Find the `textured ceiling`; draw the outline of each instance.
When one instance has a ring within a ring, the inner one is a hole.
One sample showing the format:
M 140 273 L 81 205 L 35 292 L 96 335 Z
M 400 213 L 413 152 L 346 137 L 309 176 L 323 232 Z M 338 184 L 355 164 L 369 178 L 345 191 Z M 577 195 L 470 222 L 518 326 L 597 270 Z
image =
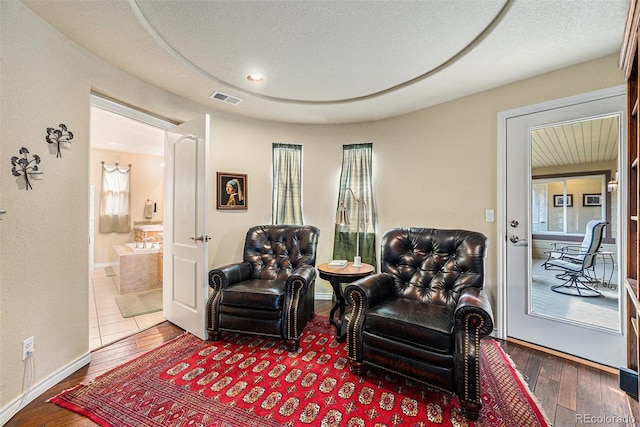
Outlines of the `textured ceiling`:
M 556 69 L 616 53 L 620 49 L 628 0 L 495 0 L 345 1 L 291 0 L 254 1 L 56 0 L 23 0 L 24 4 L 76 43 L 113 65 L 164 90 L 229 113 L 264 119 L 297 123 L 348 123 L 381 119 L 406 113 Z M 243 100 L 237 106 L 208 98 L 215 90 Z M 266 79 L 261 83 L 250 83 L 245 79 L 248 73 L 262 73 Z

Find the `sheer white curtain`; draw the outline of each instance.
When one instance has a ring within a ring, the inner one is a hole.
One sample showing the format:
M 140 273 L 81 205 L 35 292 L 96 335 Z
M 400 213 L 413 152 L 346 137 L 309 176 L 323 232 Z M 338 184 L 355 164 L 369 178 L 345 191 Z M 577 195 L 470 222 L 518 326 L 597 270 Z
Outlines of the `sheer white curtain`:
M 130 204 L 131 206 L 130 183 L 131 165 L 121 168 L 116 162 L 116 166 L 105 166 L 103 161 L 102 166 L 102 183 L 100 204 L 99 227 L 99 232 L 103 233 L 120 232 L 122 233 L 131 231 L 131 221 Z
M 302 145 L 273 143 L 273 179 L 272 202 L 272 224 L 303 224 L 301 191 L 302 183 Z

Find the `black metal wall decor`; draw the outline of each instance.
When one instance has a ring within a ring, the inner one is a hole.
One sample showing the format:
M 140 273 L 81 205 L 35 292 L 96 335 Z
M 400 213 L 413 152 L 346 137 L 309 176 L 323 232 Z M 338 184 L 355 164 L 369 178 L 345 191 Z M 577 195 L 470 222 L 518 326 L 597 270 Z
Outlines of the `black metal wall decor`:
M 26 190 L 32 188 L 29 178 L 30 176 L 34 180 L 38 180 L 42 178 L 42 171 L 39 170 L 37 165 L 39 164 L 41 160 L 39 156 L 35 154 L 33 155 L 31 160 L 28 159 L 29 150 L 23 146 L 19 152 L 23 157 L 15 156 L 11 158 L 12 170 L 12 174 L 18 177 L 22 175 L 25 177 L 26 185 Z
M 57 153 L 56 157 L 62 157 L 60 147 L 61 149 L 61 143 L 64 148 L 70 148 L 71 141 L 74 136 L 72 132 L 68 131 L 66 124 L 60 124 L 59 129 L 55 129 L 51 127 L 47 128 L 46 141 L 50 144 L 57 144 Z

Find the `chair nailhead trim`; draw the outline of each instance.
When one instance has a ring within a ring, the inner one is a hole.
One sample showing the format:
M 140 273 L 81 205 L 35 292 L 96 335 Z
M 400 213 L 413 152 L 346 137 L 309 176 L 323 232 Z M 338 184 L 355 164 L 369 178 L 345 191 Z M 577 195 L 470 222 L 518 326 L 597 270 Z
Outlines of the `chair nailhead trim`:
M 214 283 L 211 296 L 209 299 L 209 314 L 210 318 L 209 325 L 208 329 L 214 332 L 218 330 L 217 322 L 218 318 L 219 303 L 221 296 L 222 287 L 223 279 L 219 274 L 215 273 L 211 275 Z
M 348 357 L 356 361 L 362 361 L 362 356 L 358 355 L 357 336 L 357 332 L 358 326 L 361 322 L 364 309 L 363 299 L 362 299 L 360 294 L 356 292 L 351 292 L 349 296 L 353 309 L 347 325 L 347 342 L 351 343 L 348 347 L 349 351 Z
M 475 396 L 470 396 L 470 391 L 468 386 L 469 382 L 465 380 L 465 399 L 477 403 L 481 403 L 480 390 L 481 379 L 480 368 L 480 363 L 479 359 L 480 355 L 480 338 L 478 334 L 474 333 L 474 344 L 477 353 L 475 359 L 476 362 L 473 367 L 476 380 L 474 381 L 475 385 Z M 471 313 L 465 317 L 465 354 L 469 354 L 469 343 L 470 341 L 469 326 L 472 316 L 479 319 L 479 326 L 473 330 L 480 330 L 484 325 L 484 318 L 476 313 Z M 469 378 L 469 358 L 465 356 L 464 361 L 465 378 Z

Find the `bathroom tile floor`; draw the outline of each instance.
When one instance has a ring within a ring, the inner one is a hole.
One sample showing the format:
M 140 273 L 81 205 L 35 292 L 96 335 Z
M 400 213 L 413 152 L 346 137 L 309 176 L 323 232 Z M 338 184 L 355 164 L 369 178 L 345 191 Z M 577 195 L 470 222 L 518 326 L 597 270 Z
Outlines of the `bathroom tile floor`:
M 123 318 L 115 301 L 115 297 L 118 293 L 113 277 L 107 277 L 104 268 L 97 268 L 92 271 L 89 297 L 90 341 L 90 350 L 94 350 L 103 346 L 109 344 L 165 321 L 162 311 L 129 318 Z

